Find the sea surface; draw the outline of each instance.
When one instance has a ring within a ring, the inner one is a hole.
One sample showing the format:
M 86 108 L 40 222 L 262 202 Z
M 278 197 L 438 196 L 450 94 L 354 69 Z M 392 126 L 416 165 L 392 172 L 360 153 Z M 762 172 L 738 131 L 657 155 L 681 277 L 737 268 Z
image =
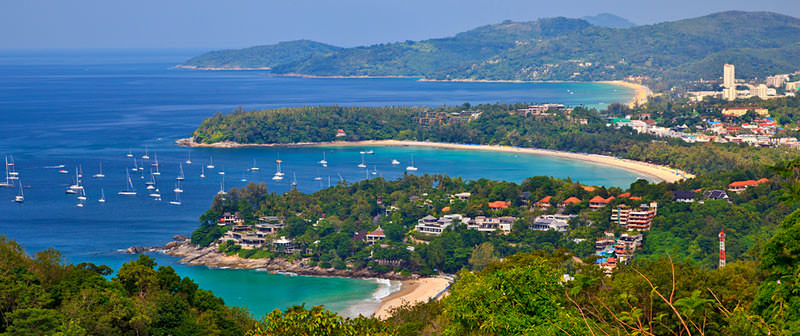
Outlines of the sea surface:
M 0 51 L 0 179 L 4 178 L 1 164 L 4 156 L 11 156 L 20 175 L 25 199 L 23 205 L 12 202 L 18 188 L 0 188 L 0 234 L 20 241 L 30 253 L 51 247 L 60 250 L 69 262 L 105 263 L 115 269 L 136 257 L 118 252 L 128 247 L 165 244 L 175 234 L 190 234 L 217 191 L 263 181 L 271 191 L 286 192 L 294 179 L 300 192 L 312 192 L 342 179 L 350 181 L 381 176 L 392 180 L 402 175 L 412 156 L 420 174 L 442 173 L 469 179 L 488 178 L 519 182 L 526 177 L 540 175 L 567 177 L 592 185 L 626 186 L 641 176 L 615 168 L 557 158 L 521 154 L 423 148 L 358 148 L 354 147 L 302 148 L 192 149 L 176 146 L 174 140 L 190 136 L 195 127 L 205 118 L 217 112 L 228 112 L 240 105 L 246 109 L 325 104 L 356 105 L 424 105 L 531 102 L 602 107 L 611 102 L 629 100 L 634 91 L 613 85 L 584 83 L 461 83 L 421 82 L 411 79 L 317 79 L 272 77 L 261 71 L 198 71 L 174 69 L 174 65 L 200 52 L 191 50 L 93 50 L 39 51 Z M 229 304 L 247 307 L 257 316 L 295 304 L 321 305 L 350 315 L 375 309 L 378 297 L 388 294 L 389 285 L 386 281 L 319 277 L 290 277 L 256 271 L 212 269 L 180 265 L 175 258 L 154 253 L 159 265 L 169 265 L 224 299 Z M 64 192 L 74 179 L 76 170 L 82 170 L 87 199 L 84 207 L 78 207 L 79 199 Z M 163 201 L 149 197 L 144 182 L 151 179 L 149 172 L 157 156 L 161 174 L 155 178 Z M 169 205 L 176 195 L 172 192 L 181 164 L 185 175 L 181 206 Z M 277 159 L 282 160 L 286 178 L 279 182 L 271 181 Z M 137 196 L 121 196 L 116 193 L 126 188 L 126 173 L 130 174 Z M 368 169 L 355 167 L 363 160 L 360 151 L 374 149 L 374 155 L 363 156 Z M 205 170 L 205 178 L 199 177 L 211 159 L 217 168 Z M 324 155 L 329 163 L 327 169 L 316 163 Z M 129 171 L 135 164 L 145 168 L 137 173 Z M 105 178 L 92 178 L 102 167 Z M 97 203 L 103 191 L 107 202 Z M 141 159 L 146 149 L 151 159 Z M 131 152 L 139 162 L 125 156 Z M 393 158 L 402 164 L 391 165 Z M 259 172 L 247 170 L 259 166 Z

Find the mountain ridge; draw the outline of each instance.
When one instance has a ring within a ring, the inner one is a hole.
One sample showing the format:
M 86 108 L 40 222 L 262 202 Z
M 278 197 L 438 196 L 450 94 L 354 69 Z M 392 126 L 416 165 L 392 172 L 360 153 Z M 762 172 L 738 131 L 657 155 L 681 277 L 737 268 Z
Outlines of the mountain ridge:
M 270 67 L 275 74 L 296 74 L 316 76 L 403 76 L 433 79 L 520 80 L 573 80 L 580 81 L 617 80 L 632 76 L 686 79 L 719 77 L 721 65 L 713 62 L 731 63 L 756 61 L 736 72 L 744 77 L 762 76 L 776 72 L 793 71 L 793 55 L 800 47 L 800 19 L 770 12 L 727 11 L 694 18 L 626 28 L 610 28 L 593 25 L 585 20 L 560 17 L 521 22 L 509 21 L 477 27 L 450 37 L 342 48 L 305 40 L 231 51 L 218 51 L 196 57 L 183 65 Z M 303 47 L 295 51 L 295 44 Z

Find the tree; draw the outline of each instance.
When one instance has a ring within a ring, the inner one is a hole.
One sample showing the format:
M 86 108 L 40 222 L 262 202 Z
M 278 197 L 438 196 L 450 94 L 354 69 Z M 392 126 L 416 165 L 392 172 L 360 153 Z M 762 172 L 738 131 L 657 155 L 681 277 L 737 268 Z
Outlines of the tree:
M 469 259 L 469 263 L 471 264 L 474 271 L 479 271 L 481 270 L 492 262 L 496 261 L 495 251 L 492 243 L 489 242 L 485 242 L 473 248 L 471 256 Z

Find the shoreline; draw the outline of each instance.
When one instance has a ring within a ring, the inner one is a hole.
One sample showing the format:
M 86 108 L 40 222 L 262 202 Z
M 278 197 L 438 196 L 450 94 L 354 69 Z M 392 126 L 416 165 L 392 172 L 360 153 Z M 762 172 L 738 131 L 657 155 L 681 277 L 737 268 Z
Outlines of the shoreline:
M 381 299 L 381 302 L 374 314 L 375 317 L 382 320 L 389 318 L 392 310 L 405 304 L 414 304 L 427 302 L 432 299 L 441 299 L 444 295 L 445 291 L 449 289 L 450 281 L 444 278 L 436 277 L 429 277 L 412 280 L 403 280 L 400 289 Z
M 440 277 L 422 277 L 418 275 L 404 276 L 393 272 L 387 273 L 378 273 L 364 270 L 356 271 L 346 270 L 324 269 L 317 267 L 309 267 L 303 260 L 296 262 L 290 262 L 284 259 L 246 259 L 235 255 L 228 256 L 221 252 L 214 246 L 203 247 L 192 245 L 186 236 L 176 235 L 173 240 L 163 246 L 131 247 L 121 252 L 135 254 L 149 252 L 160 252 L 170 256 L 180 258 L 177 262 L 191 266 L 203 266 L 213 269 L 235 269 L 265 271 L 278 275 L 293 276 L 338 277 L 377 281 L 379 285 L 378 289 L 371 298 L 364 300 L 359 300 L 359 304 L 352 306 L 351 315 L 374 316 L 381 319 L 387 319 L 391 310 L 406 303 L 426 302 L 431 298 L 436 297 L 440 298 L 442 293 L 449 287 L 450 283 L 448 279 Z M 385 286 L 390 291 L 385 295 L 374 295 L 380 292 L 381 286 Z M 391 285 L 394 281 L 400 281 L 399 289 Z M 377 300 L 377 304 L 368 302 L 373 300 Z
M 481 145 L 457 144 L 434 142 L 427 142 L 404 140 L 374 140 L 352 141 L 315 142 L 286 144 L 241 144 L 229 141 L 211 144 L 202 144 L 194 142 L 192 137 L 175 141 L 181 146 L 194 147 L 225 148 L 260 147 L 329 147 L 333 146 L 350 147 L 361 146 L 366 147 L 375 146 L 398 147 L 424 147 L 446 149 L 469 150 L 477 150 L 524 154 L 550 156 L 597 164 L 619 168 L 645 175 L 658 181 L 673 182 L 695 177 L 693 174 L 669 167 L 633 160 L 597 154 L 586 154 L 544 149 L 493 145 Z

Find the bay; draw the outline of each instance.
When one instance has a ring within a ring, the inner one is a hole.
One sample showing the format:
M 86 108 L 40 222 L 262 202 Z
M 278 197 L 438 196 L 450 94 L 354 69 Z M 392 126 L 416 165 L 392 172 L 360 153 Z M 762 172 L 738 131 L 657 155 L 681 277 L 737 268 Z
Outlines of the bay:
M 130 246 L 163 244 L 176 234 L 189 234 L 223 183 L 226 189 L 251 182 L 266 183 L 270 191 L 283 192 L 289 190 L 292 176 L 296 176 L 299 191 L 312 192 L 342 179 L 350 181 L 381 176 L 390 180 L 401 176 L 412 154 L 419 174 L 441 173 L 468 179 L 489 178 L 518 182 L 527 177 L 541 175 L 572 178 L 591 185 L 625 186 L 639 178 L 638 174 L 619 169 L 552 157 L 478 151 L 464 151 L 414 147 L 369 148 L 376 152 L 366 157 L 368 169 L 359 169 L 361 147 L 292 148 L 190 149 L 176 146 L 174 140 L 188 136 L 203 119 L 217 112 L 230 112 L 239 105 L 246 109 L 325 104 L 380 106 L 385 105 L 424 105 L 531 102 L 601 107 L 615 101 L 627 101 L 633 94 L 632 90 L 607 84 L 584 83 L 486 83 L 422 82 L 411 79 L 320 79 L 273 77 L 262 71 L 226 71 L 220 72 L 181 70 L 172 67 L 197 52 L 184 50 L 76 50 L 68 51 L 0 51 L 0 155 L 12 155 L 25 187 L 25 204 L 11 203 L 17 192 L 14 188 L 0 188 L 0 234 L 19 241 L 31 252 L 52 247 L 61 251 L 70 262 L 104 263 L 115 269 L 135 257 L 117 252 Z M 247 307 L 258 316 L 294 303 L 323 304 L 336 311 L 354 314 L 353 306 L 365 311 L 376 304 L 376 293 L 387 291 L 387 283 L 374 280 L 284 276 L 255 271 L 209 269 L 180 265 L 175 258 L 155 254 L 158 264 L 170 266 L 226 300 L 228 304 Z M 131 176 L 139 195 L 128 198 L 115 194 L 125 187 L 125 174 L 135 163 L 124 155 L 130 151 L 139 159 L 146 147 L 152 159 L 138 162 L 147 168 Z M 156 179 L 164 201 L 155 201 L 146 195 L 144 184 L 156 154 L 162 174 Z M 85 207 L 79 208 L 75 196 L 65 194 L 66 187 L 72 184 L 76 169 L 82 169 L 88 199 Z M 180 164 L 185 173 L 181 206 L 168 205 Z M 279 157 L 288 178 L 278 183 L 270 179 Z M 201 168 L 213 158 L 216 169 L 205 171 L 206 178 L 200 178 Z M 326 169 L 314 163 L 321 159 L 324 151 L 329 164 Z M 106 178 L 92 178 L 101 165 Z M 108 203 L 96 202 L 103 189 Z M 247 170 L 255 164 L 261 169 L 256 173 Z M 59 174 L 59 164 L 70 173 Z M 192 165 L 184 164 L 191 154 Z M 403 164 L 390 165 L 394 158 Z

